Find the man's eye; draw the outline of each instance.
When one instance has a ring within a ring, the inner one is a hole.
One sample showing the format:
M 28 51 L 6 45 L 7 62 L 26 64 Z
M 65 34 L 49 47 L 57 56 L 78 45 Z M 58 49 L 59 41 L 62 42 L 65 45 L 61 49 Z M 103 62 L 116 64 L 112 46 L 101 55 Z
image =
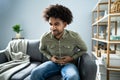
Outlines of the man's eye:
M 49 23 L 50 26 L 53 26 L 51 25 L 53 24 Z
M 58 26 L 59 24 L 60 23 L 55 23 L 55 26 Z

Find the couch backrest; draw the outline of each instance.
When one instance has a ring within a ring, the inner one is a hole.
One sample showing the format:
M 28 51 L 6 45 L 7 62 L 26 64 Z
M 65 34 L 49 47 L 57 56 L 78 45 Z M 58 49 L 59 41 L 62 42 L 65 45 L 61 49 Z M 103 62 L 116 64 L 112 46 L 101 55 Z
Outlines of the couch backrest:
M 5 54 L 5 50 L 0 50 L 0 64 L 6 62 L 8 62 L 7 56 Z
M 40 41 L 38 40 L 28 40 L 27 49 L 27 54 L 31 56 L 30 57 L 31 61 L 39 61 L 43 62 L 47 60 L 47 58 L 42 55 L 44 54 L 40 53 L 39 48 Z

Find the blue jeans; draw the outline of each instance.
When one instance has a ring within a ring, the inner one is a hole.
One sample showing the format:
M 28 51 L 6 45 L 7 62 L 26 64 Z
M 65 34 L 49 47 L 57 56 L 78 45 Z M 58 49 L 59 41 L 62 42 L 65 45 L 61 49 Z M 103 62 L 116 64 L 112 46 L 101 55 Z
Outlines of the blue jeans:
M 80 78 L 79 73 L 77 68 L 74 64 L 70 63 L 64 65 L 60 65 L 51 61 L 48 61 L 41 64 L 41 65 L 34 69 L 33 70 L 31 73 L 31 75 L 30 79 L 33 80 L 47 80 L 45 79 L 51 76 L 55 75 L 61 72 L 61 74 L 63 78 L 63 80 L 80 80 Z

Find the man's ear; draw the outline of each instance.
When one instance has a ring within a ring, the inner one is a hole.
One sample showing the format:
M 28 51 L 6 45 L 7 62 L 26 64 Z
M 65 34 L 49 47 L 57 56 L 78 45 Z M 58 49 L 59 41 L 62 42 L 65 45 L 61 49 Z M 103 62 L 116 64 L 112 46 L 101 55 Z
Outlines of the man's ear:
M 67 22 L 64 22 L 64 28 L 66 28 L 67 24 Z

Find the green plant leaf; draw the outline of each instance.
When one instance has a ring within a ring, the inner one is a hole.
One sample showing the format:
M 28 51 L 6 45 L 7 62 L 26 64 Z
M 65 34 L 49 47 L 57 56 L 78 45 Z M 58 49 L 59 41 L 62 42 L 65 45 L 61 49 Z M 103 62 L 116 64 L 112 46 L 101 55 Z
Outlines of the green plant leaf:
M 20 25 L 21 24 L 17 24 L 12 27 L 14 29 L 12 30 L 18 33 L 23 30 L 19 28 L 21 28 Z

